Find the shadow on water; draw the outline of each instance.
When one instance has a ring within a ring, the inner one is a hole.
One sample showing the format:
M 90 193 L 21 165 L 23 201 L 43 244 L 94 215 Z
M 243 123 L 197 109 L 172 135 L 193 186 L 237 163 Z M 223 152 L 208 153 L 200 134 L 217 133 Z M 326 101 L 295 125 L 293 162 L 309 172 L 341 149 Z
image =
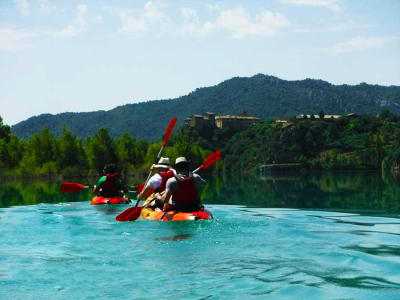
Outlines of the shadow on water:
M 192 238 L 193 235 L 189 234 L 178 234 L 178 235 L 163 237 L 157 237 L 156 240 L 159 241 L 179 241 L 186 240 Z

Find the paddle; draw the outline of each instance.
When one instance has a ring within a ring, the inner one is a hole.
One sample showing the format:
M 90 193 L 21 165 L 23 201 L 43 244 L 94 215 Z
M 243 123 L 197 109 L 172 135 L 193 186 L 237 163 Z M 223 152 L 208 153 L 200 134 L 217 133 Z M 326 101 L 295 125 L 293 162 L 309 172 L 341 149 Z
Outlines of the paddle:
M 119 221 L 127 221 L 136 220 L 140 215 L 143 206 L 139 207 L 138 206 L 140 199 L 138 199 L 136 205 L 127 209 L 118 215 L 116 216 L 116 220 Z M 172 132 L 173 128 L 177 121 L 177 119 L 176 118 L 172 118 L 164 134 L 164 137 L 162 145 L 160 150 L 157 156 L 156 161 L 161 157 L 161 155 L 162 151 L 166 144 Z M 150 178 L 152 171 L 150 171 L 147 178 L 145 183 L 138 186 L 141 186 L 140 191 L 141 192 L 146 185 Z
M 166 144 L 170 136 L 174 126 L 176 124 L 177 120 L 176 118 L 172 118 L 164 134 L 164 139 L 162 145 L 155 161 L 157 162 L 161 156 L 162 151 Z M 141 189 L 142 190 L 149 180 L 152 172 L 151 169 L 146 180 Z M 134 207 L 137 207 L 140 201 L 139 199 Z
M 137 206 L 132 207 L 127 209 L 118 215 L 116 216 L 116 220 L 120 222 L 129 221 L 134 221 L 138 219 L 141 213 L 142 209 L 151 203 L 153 201 L 149 201 L 147 205 L 137 207 Z M 220 150 L 217 150 L 206 158 L 201 166 L 199 166 L 195 171 L 194 169 L 193 173 L 196 172 L 201 169 L 206 169 L 219 160 L 221 154 Z
M 82 189 L 86 189 L 93 188 L 93 186 L 86 186 L 82 184 L 78 183 L 66 182 L 61 184 L 61 191 L 63 192 L 72 193 L 80 191 Z M 138 184 L 140 185 L 129 187 L 135 189 L 132 191 L 128 191 L 131 192 L 136 192 L 143 188 L 142 184 Z
M 216 150 L 215 152 L 211 154 L 204 160 L 203 164 L 193 171 L 193 173 L 195 173 L 201 169 L 204 170 L 206 169 L 219 160 L 221 155 L 221 151 L 220 150 Z
M 66 192 L 71 193 L 80 191 L 82 189 L 94 188 L 91 186 L 86 186 L 82 184 L 78 183 L 66 182 L 61 184 L 61 190 L 62 192 Z

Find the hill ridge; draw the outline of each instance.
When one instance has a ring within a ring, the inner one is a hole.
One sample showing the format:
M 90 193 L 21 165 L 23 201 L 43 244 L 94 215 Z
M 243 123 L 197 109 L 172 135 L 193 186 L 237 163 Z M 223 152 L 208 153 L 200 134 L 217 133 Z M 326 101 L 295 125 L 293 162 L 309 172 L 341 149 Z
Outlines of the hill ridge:
M 388 109 L 395 113 L 400 113 L 400 86 L 384 86 L 361 83 L 357 85 L 335 85 L 320 79 L 284 80 L 274 76 L 259 73 L 249 77 L 235 77 L 223 81 L 213 86 L 203 87 L 198 88 L 186 95 L 171 99 L 145 101 L 117 106 L 109 110 L 101 110 L 89 112 L 65 112 L 57 114 L 42 114 L 28 119 L 12 126 L 13 133 L 25 139 L 46 127 L 58 135 L 65 123 L 78 137 L 83 138 L 94 134 L 102 127 L 107 128 L 112 136 L 119 136 L 126 132 L 139 139 L 146 139 L 152 141 L 160 139 L 166 125 L 173 116 L 178 118 L 178 124 L 182 125 L 185 118 L 195 114 L 201 114 L 207 111 L 211 111 L 217 114 L 237 114 L 246 110 L 248 114 L 265 119 L 276 117 L 289 117 L 295 115 L 307 113 L 317 113 L 322 110 L 328 114 L 362 113 L 377 114 L 383 109 Z

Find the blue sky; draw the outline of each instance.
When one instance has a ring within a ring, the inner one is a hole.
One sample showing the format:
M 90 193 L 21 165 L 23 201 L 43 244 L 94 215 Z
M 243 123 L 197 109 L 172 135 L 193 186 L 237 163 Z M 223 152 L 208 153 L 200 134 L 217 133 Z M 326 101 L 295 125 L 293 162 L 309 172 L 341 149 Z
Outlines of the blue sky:
M 400 85 L 400 0 L 253 0 L 249 1 L 167 0 L 152 1 L 104 0 L 0 0 L 0 115 L 8 126 L 42 113 L 78 112 L 111 109 L 119 105 L 150 100 L 174 98 L 188 93 L 199 87 L 211 86 L 235 76 L 251 76 L 259 72 L 288 80 L 311 78 L 326 80 L 334 84 L 357 84 L 362 82 L 385 85 Z

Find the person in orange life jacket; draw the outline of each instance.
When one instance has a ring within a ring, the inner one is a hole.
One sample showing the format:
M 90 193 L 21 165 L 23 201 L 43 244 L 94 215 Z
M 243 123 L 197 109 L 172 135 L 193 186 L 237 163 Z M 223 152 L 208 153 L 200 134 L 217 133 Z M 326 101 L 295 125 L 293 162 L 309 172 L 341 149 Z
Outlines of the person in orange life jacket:
M 155 192 L 160 195 L 164 192 L 166 185 L 168 179 L 174 176 L 173 168 L 172 170 L 171 167 L 169 158 L 165 157 L 161 157 L 158 162 L 159 163 L 151 165 L 151 170 L 154 174 L 148 181 L 146 185 L 138 196 L 137 200 L 143 200 L 148 198 L 151 194 Z M 154 209 L 158 207 L 158 208 L 162 209 L 163 206 L 163 202 L 157 201 L 156 197 L 152 204 L 148 205 Z
M 125 185 L 122 179 L 117 172 L 116 165 L 114 164 L 106 164 L 103 170 L 104 177 L 103 175 L 98 181 L 94 187 L 92 191 L 100 196 L 107 197 L 124 197 L 124 192 L 128 192 L 128 188 Z
M 157 195 L 157 198 L 164 202 L 163 210 L 165 211 L 169 210 L 184 211 L 186 212 L 202 210 L 203 206 L 201 204 L 198 191 L 205 182 L 199 175 L 191 173 L 189 169 L 189 163 L 185 157 L 177 157 L 174 167 L 176 171 L 175 175 L 169 179 L 166 184 L 166 189 L 164 195 Z

